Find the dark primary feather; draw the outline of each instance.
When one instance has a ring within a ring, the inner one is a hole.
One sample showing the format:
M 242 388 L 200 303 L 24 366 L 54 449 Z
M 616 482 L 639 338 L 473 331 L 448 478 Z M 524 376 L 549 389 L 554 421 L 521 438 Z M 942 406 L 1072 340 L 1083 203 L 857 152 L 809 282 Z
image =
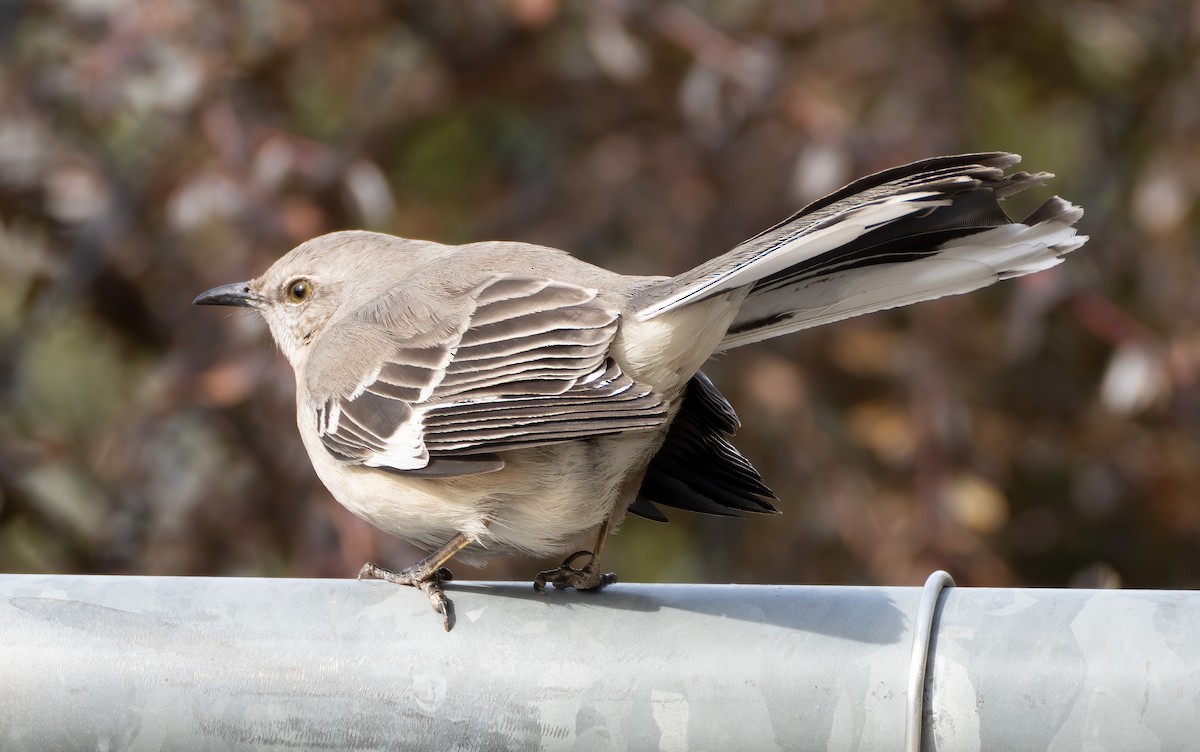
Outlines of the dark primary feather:
M 905 189 L 936 190 L 952 201 L 948 205 L 933 207 L 925 212 L 885 224 L 834 250 L 817 256 L 762 279 L 754 284 L 752 291 L 781 287 L 807 278 L 876 264 L 918 259 L 936 254 L 942 244 L 947 241 L 1013 222 L 997 203 L 997 196 L 1009 194 L 1042 183 L 1050 176 L 1046 173 L 1032 174 L 1020 172 L 1005 176 L 995 166 L 964 170 L 959 167 L 944 167 L 936 172 L 923 172 L 916 175 L 884 183 L 874 189 L 888 196 Z M 823 200 L 816 214 L 828 214 L 822 221 L 832 219 L 856 202 L 848 198 L 825 207 Z M 970 177 L 970 181 L 941 182 L 946 171 L 955 178 Z M 818 224 L 803 211 L 783 224 L 801 219 Z
M 1003 177 L 1003 169 L 1019 162 L 1018 155 L 1001 152 L 985 152 L 930 158 L 887 169 L 862 177 L 834 192 L 812 202 L 784 220 L 746 240 L 740 245 L 749 245 L 760 239 L 772 237 L 780 230 L 804 219 L 803 227 L 818 223 L 874 200 L 899 193 L 951 188 L 957 185 L 959 190 L 969 189 L 973 185 L 953 180 L 959 177 L 981 179 Z
M 760 474 L 727 440 L 740 424 L 733 409 L 703 372 L 697 372 L 688 383 L 680 409 L 669 429 L 664 443 L 651 461 L 635 502 L 628 508 L 631 513 L 664 523 L 668 518 L 658 509 L 658 505 L 723 516 L 737 516 L 744 512 L 773 513 L 777 511 L 770 501 L 777 499 L 763 483 Z
M 606 352 L 617 328 L 618 312 L 596 300 L 596 291 L 542 279 L 497 277 L 473 292 L 474 306 L 464 322 L 440 322 L 442 330 L 456 333 L 439 343 L 414 345 L 400 335 L 384 356 L 373 379 L 365 373 L 355 393 L 328 396 L 315 418 L 324 447 L 340 459 L 399 471 L 442 476 L 491 471 L 503 466 L 496 452 L 661 425 L 668 409 L 661 396 L 623 373 Z

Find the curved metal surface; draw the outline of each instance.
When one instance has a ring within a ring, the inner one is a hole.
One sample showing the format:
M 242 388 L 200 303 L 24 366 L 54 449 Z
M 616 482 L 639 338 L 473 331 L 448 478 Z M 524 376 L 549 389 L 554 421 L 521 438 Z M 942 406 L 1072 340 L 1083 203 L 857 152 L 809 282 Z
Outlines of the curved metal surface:
M 914 629 L 921 588 L 618 585 L 602 593 L 534 595 L 527 584 L 454 583 L 449 591 L 459 611 L 455 630 L 445 634 L 422 593 L 377 581 L 37 576 L 0 576 L 0 749 L 706 749 L 893 750 L 903 748 Z M 1200 600 L 1194 592 L 1002 590 L 959 588 L 945 591 L 934 617 L 925 695 L 923 750 L 1009 749 L 1183 749 L 1200 737 Z
M 1192 591 L 953 588 L 945 593 L 934 623 L 931 667 L 926 679 L 924 751 L 1023 750 L 1121 752 L 1184 750 L 1200 748 L 1200 593 Z

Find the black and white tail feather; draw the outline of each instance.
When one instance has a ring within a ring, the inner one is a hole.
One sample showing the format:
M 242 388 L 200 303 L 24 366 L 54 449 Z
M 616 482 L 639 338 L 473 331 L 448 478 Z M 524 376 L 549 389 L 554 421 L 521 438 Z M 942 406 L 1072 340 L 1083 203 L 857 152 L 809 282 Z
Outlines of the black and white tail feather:
M 999 280 L 1036 272 L 1053 266 L 1087 240 L 1071 227 L 1082 215 L 1082 210 L 1058 197 L 1050 198 L 1025 220 L 1014 223 L 998 204 L 1004 197 L 1044 183 L 1052 174 L 1017 172 L 1006 176 L 1003 169 L 1020 161 L 1020 156 L 1004 153 L 985 153 L 933 158 L 868 176 L 806 207 L 783 222 L 742 243 L 734 249 L 658 287 L 645 290 L 637 316 L 642 321 L 728 290 L 749 286 L 749 293 L 720 348 L 724 350 L 857 315 L 982 288 Z
M 730 251 L 680 276 L 643 289 L 635 315 L 643 321 L 728 291 L 750 288 L 719 349 L 724 350 L 858 315 L 978 289 L 994 282 L 1051 268 L 1088 239 L 1073 229 L 1083 210 L 1056 196 L 1049 199 L 1022 221 L 1012 221 L 998 203 L 1009 195 L 1045 183 L 1050 173 L 1003 172 L 1021 159 L 1015 154 L 994 152 L 931 158 L 867 176 L 816 202 Z M 775 510 L 760 476 L 727 440 L 738 424 L 728 404 L 701 373 L 692 379 L 665 443 L 651 463 L 632 513 L 665 521 L 655 504 L 717 514 Z

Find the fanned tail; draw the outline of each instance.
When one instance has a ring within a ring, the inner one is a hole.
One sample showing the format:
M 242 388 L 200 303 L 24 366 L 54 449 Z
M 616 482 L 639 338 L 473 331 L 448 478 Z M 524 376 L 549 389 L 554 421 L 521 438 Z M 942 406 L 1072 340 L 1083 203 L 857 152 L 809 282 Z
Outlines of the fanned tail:
M 647 289 L 638 317 L 643 320 L 730 290 L 749 287 L 747 296 L 719 348 L 723 350 L 857 315 L 978 289 L 1000 280 L 1048 269 L 1087 240 L 1073 229 L 1083 210 L 1055 196 L 1022 221 L 1012 221 L 998 203 L 1009 195 L 1044 183 L 1052 174 L 1003 171 L 1021 159 L 1015 155 L 997 152 L 934 158 L 870 175 L 812 204 L 727 253 L 680 276 Z

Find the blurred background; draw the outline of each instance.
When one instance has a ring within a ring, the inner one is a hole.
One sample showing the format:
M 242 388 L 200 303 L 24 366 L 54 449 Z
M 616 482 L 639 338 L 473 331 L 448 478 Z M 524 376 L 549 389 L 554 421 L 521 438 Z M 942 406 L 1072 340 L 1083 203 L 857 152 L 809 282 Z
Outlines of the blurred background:
M 706 368 L 746 423 L 736 441 L 780 497 L 781 516 L 728 520 L 674 512 L 668 525 L 629 518 L 606 554 L 606 565 L 628 581 L 918 584 L 934 568 L 948 568 L 962 585 L 1200 586 L 1200 277 L 1194 240 L 1200 219 L 1200 6 L 1194 3 L 847 0 L 378 2 L 141 0 L 0 1 L 0 571 L 351 577 L 365 559 L 402 568 L 419 553 L 350 516 L 318 484 L 295 432 L 292 374 L 253 313 L 190 307 L 200 290 L 253 277 L 297 243 L 330 230 L 366 228 L 446 242 L 513 239 L 551 245 L 624 273 L 675 274 L 721 252 L 856 176 L 926 156 L 992 148 L 1023 153 L 1026 169 L 1057 172 L 1053 187 L 1009 201 L 1019 215 L 1055 191 L 1087 208 L 1081 227 L 1093 240 L 1055 270 L 972 294 L 848 321 L 727 354 Z M 482 572 L 459 567 L 458 576 L 526 579 L 549 562 L 503 558 Z

